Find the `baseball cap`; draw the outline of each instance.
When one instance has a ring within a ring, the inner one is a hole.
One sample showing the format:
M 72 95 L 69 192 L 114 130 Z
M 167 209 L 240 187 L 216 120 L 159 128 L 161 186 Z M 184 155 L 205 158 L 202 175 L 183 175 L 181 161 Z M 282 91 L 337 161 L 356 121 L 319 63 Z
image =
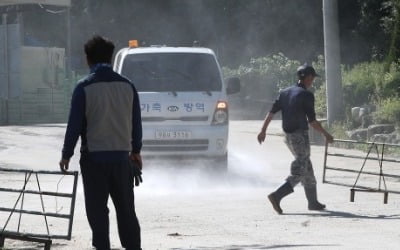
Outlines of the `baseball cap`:
M 305 77 L 309 75 L 313 75 L 315 77 L 320 77 L 320 75 L 318 75 L 313 67 L 309 65 L 305 64 L 299 67 L 298 66 L 297 73 L 298 77 Z

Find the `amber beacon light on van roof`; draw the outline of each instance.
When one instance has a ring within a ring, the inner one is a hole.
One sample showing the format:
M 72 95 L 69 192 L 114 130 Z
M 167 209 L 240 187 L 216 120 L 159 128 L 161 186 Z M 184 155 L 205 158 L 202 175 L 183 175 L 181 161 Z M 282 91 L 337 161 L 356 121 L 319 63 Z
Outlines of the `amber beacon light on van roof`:
M 139 45 L 138 40 L 129 40 L 129 48 L 135 48 L 139 47 Z

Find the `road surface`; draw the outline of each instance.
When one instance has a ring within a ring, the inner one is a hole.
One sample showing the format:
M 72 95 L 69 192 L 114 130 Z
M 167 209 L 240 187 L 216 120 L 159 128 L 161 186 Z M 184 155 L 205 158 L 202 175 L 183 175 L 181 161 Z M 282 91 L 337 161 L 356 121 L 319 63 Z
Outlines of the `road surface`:
M 176 163 L 145 161 L 144 182 L 141 186 L 135 189 L 137 213 L 141 224 L 143 250 L 168 249 L 180 250 L 193 249 L 221 250 L 252 249 L 400 249 L 400 195 L 389 195 L 389 204 L 383 204 L 381 194 L 368 193 L 358 194 L 354 203 L 349 202 L 350 193 L 348 188 L 321 183 L 324 147 L 312 146 L 312 159 L 318 183 L 320 201 L 327 204 L 327 210 L 322 212 L 308 212 L 303 189 L 300 185 L 295 188 L 295 192 L 282 201 L 283 215 L 277 215 L 265 198 L 282 183 L 287 175 L 292 157 L 283 142 L 279 121 L 273 121 L 265 143 L 260 146 L 256 141 L 256 136 L 263 121 L 231 121 L 229 148 L 229 172 L 225 174 L 217 174 L 209 168 L 205 168 L 201 163 L 187 163 L 183 166 L 176 166 Z M 56 170 L 65 129 L 65 125 L 20 127 L 16 126 L 0 127 L 0 167 L 14 167 Z M 82 186 L 80 183 L 78 190 L 72 241 L 54 240 L 52 249 L 91 249 L 91 233 L 85 216 Z M 113 249 L 122 249 L 118 237 L 114 210 L 110 201 L 111 239 Z M 34 243 L 6 240 L 5 245 L 6 249 L 42 249 L 42 246 Z M 71 163 L 71 170 L 79 170 L 76 154 Z M 63 226 L 55 223 L 50 226 L 59 229 Z M 0 222 L 0 229 L 4 223 L 4 212 Z M 54 198 L 48 206 L 54 206 Z M 2 196 L 0 204 L 5 204 Z M 29 225 L 38 228 L 39 224 Z

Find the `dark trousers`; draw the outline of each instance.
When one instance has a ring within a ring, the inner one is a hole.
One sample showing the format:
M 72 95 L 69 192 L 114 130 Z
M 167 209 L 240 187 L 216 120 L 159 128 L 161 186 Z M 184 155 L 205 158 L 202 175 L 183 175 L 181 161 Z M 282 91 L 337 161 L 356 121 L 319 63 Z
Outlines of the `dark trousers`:
M 82 156 L 80 162 L 84 188 L 85 202 L 87 216 L 92 232 L 92 245 L 98 249 L 110 249 L 109 230 L 109 210 L 107 206 L 108 199 L 110 194 L 113 201 L 116 211 L 119 235 L 122 246 L 129 250 L 141 250 L 140 226 L 135 211 L 133 186 L 133 167 L 128 157 L 120 162 L 109 162 L 111 163 L 102 162 L 98 163 L 88 159 L 88 157 Z

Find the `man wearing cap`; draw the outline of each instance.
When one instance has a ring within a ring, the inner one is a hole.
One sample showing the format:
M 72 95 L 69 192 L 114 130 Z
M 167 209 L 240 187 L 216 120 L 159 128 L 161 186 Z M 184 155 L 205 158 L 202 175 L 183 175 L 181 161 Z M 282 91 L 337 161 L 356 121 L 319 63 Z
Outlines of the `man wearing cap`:
M 305 64 L 299 67 L 297 71 L 298 81 L 296 85 L 282 90 L 264 121 L 261 131 L 257 137 L 259 143 L 264 142 L 266 135 L 266 131 L 275 113 L 282 110 L 282 126 L 285 133 L 285 142 L 295 158 L 291 165 L 291 169 L 290 174 L 287 178 L 285 183 L 274 192 L 269 195 L 268 198 L 272 205 L 275 211 L 279 214 L 283 212 L 280 206 L 281 199 L 293 192 L 293 188 L 300 182 L 304 187 L 309 210 L 321 210 L 325 209 L 325 205 L 318 202 L 317 198 L 316 181 L 310 157 L 310 146 L 308 134 L 308 124 L 324 135 L 328 143 L 333 142 L 333 138 L 321 125 L 316 119 L 314 107 L 314 94 L 306 89 L 312 86 L 315 77 L 319 76 L 315 71 L 313 67 Z

